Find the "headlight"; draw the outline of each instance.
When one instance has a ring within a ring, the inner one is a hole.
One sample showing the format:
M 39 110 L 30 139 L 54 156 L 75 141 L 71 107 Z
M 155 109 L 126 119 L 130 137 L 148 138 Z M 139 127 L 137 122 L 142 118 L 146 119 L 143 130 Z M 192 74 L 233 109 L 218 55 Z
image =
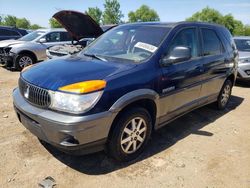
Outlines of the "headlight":
M 71 113 L 75 113 L 77 114 L 85 112 L 91 109 L 98 101 L 102 95 L 104 89 L 106 85 L 106 81 L 102 80 L 92 80 L 88 81 L 80 82 L 68 85 L 58 88 L 59 92 L 54 92 L 50 91 L 51 100 L 51 104 L 50 107 L 57 110 Z
M 92 108 L 98 101 L 102 95 L 103 91 L 98 91 L 93 93 L 85 94 L 72 94 L 60 92 L 56 92 L 50 91 L 51 101 L 51 103 L 50 108 L 61 111 L 78 114 L 81 113 L 85 112 Z

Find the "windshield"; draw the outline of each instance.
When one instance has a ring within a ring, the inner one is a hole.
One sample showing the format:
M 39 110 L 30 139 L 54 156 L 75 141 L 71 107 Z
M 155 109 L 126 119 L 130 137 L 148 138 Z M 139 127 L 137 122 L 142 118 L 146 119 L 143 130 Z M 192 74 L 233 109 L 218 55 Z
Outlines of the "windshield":
M 250 39 L 235 39 L 235 41 L 237 48 L 239 51 L 243 51 L 250 52 Z
M 129 26 L 121 26 L 117 28 L 111 30 L 101 36 L 82 51 L 79 55 L 85 55 L 83 54 L 90 55 L 101 56 L 106 59 L 112 59 L 124 61 L 129 61 L 137 63 L 145 60 L 151 57 L 156 51 L 170 30 L 171 29 L 163 26 L 151 25 L 139 25 L 141 26 L 135 25 Z
M 41 36 L 46 32 L 40 31 L 34 31 L 24 36 L 17 40 L 26 41 L 32 41 Z

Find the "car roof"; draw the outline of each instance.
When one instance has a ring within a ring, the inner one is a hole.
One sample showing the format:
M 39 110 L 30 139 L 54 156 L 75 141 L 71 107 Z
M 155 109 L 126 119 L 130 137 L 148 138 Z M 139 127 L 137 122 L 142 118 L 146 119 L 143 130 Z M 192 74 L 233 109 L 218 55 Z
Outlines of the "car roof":
M 50 28 L 48 29 L 37 29 L 36 31 L 46 32 L 59 31 L 67 31 L 63 28 Z
M 17 28 L 12 26 L 0 26 L 0 29 L 4 29 L 17 31 L 23 35 L 27 34 L 28 33 L 26 29 Z
M 236 36 L 232 38 L 235 39 L 244 39 L 249 40 L 250 38 L 250 36 Z
M 186 21 L 183 21 L 179 22 L 140 22 L 132 23 L 122 24 L 125 25 L 142 25 L 157 26 L 168 27 L 172 28 L 174 27 L 183 25 L 184 26 L 208 26 L 217 27 L 226 28 L 223 26 L 218 24 L 205 22 L 194 22 Z

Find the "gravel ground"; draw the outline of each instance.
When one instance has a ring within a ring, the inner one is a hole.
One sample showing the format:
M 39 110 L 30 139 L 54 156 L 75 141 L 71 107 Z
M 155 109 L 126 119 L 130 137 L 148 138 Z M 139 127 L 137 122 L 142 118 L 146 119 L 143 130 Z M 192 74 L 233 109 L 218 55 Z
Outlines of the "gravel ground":
M 127 164 L 119 164 L 106 156 L 103 152 L 79 157 L 66 155 L 60 152 L 48 145 L 40 143 L 37 138 L 28 131 L 18 122 L 12 106 L 12 99 L 11 95 L 12 91 L 17 85 L 17 81 L 19 76 L 19 72 L 12 72 L 0 67 L 0 166 L 0 187 L 38 187 L 38 183 L 49 176 L 54 178 L 58 187 L 142 187 L 203 187 L 250 188 L 250 116 L 249 112 L 250 108 L 250 87 L 244 84 L 237 85 L 233 91 L 233 95 L 226 111 L 215 111 L 211 105 L 201 108 L 182 117 L 154 133 L 147 149 L 141 157 L 137 160 Z

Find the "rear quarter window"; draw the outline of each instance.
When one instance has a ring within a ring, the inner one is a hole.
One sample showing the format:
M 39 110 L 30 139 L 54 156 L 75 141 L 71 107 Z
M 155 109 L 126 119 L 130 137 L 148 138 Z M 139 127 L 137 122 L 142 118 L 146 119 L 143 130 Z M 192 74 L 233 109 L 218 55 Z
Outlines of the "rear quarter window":
M 225 43 L 225 46 L 228 52 L 232 52 L 236 50 L 236 46 L 232 36 L 228 29 L 224 28 L 223 27 L 220 31 L 221 35 L 224 39 Z
M 201 31 L 202 36 L 203 50 L 203 54 L 204 56 L 213 55 L 218 55 L 223 53 L 224 51 L 224 49 L 222 43 L 220 39 L 216 33 L 216 31 L 212 29 L 202 28 Z
M 20 36 L 20 34 L 18 32 L 6 29 L 0 29 L 0 35 L 3 36 Z

